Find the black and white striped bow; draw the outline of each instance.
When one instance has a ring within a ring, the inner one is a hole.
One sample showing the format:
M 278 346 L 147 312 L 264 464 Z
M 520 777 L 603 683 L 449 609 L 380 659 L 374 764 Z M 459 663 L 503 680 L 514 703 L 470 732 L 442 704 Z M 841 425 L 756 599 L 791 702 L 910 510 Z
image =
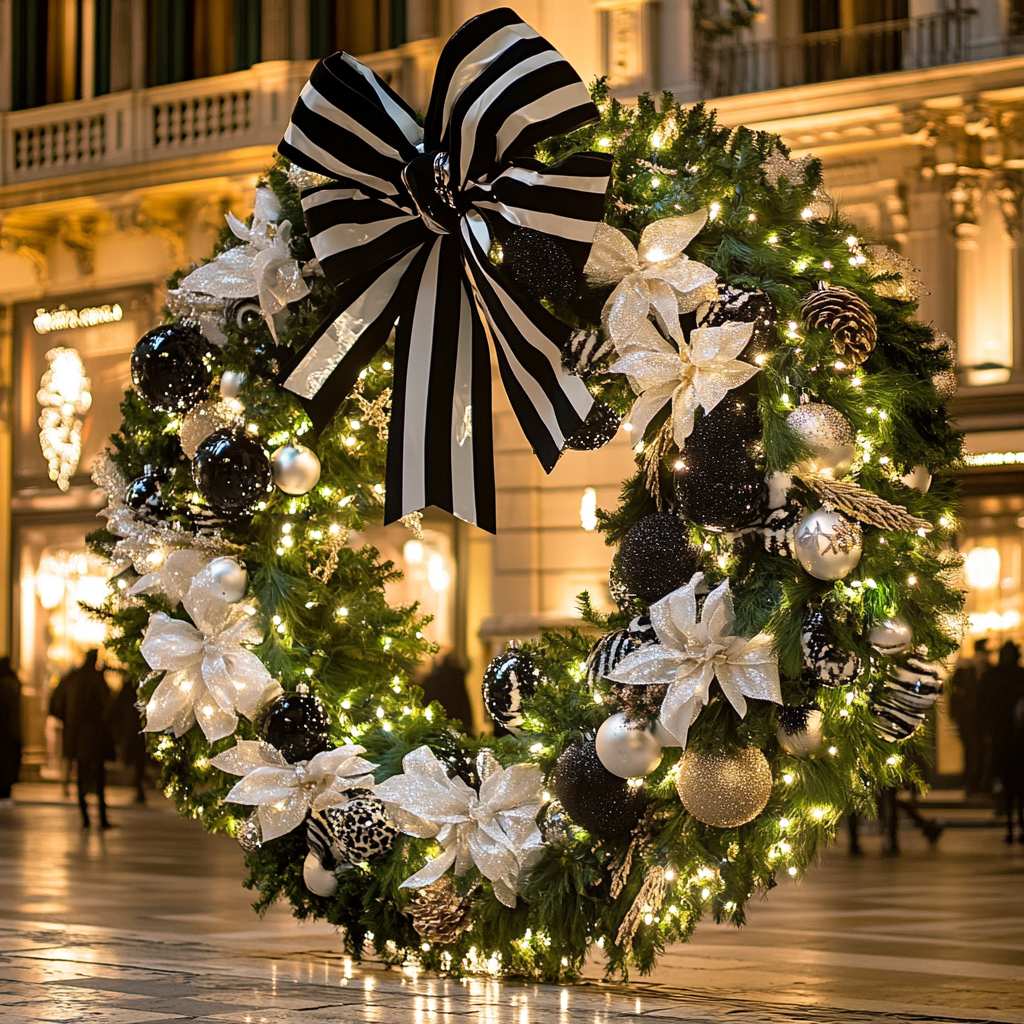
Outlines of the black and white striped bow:
M 336 180 L 304 193 L 302 202 L 312 246 L 339 299 L 330 323 L 283 371 L 282 385 L 300 396 L 318 429 L 329 421 L 363 369 L 395 328 L 395 369 L 384 522 L 433 504 L 493 532 L 496 526 L 492 452 L 489 338 L 513 409 L 546 472 L 554 467 L 566 439 L 579 427 L 593 404 L 585 384 L 562 368 L 561 347 L 570 329 L 524 292 L 490 256 L 492 246 L 523 226 L 558 244 L 581 273 L 602 215 L 611 157 L 580 152 L 551 167 L 528 158 L 537 142 L 597 120 L 598 112 L 580 78 L 559 53 L 511 11 L 502 8 L 471 19 L 447 42 L 440 57 L 424 128 L 419 127 L 411 110 L 378 76 L 347 54 L 338 53 L 317 64 L 297 103 L 279 152 L 295 164 Z

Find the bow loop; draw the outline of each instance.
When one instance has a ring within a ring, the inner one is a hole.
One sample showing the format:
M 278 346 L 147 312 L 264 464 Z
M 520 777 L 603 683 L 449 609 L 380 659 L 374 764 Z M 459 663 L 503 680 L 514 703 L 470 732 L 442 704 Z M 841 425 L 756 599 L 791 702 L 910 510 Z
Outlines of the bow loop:
M 424 133 L 409 109 L 374 73 L 347 54 L 336 54 L 317 65 L 301 94 L 279 152 L 296 164 L 336 180 L 302 195 L 311 243 L 324 273 L 339 292 L 336 308 L 317 336 L 285 368 L 280 382 L 302 399 L 318 430 L 327 424 L 366 363 L 395 329 L 395 368 L 385 504 L 386 523 L 433 504 L 493 532 L 495 525 L 488 344 L 493 346 L 513 410 L 546 471 L 554 467 L 567 438 L 579 428 L 594 403 L 585 385 L 562 368 L 561 349 L 570 331 L 490 260 L 491 246 L 521 227 L 545 234 L 582 270 L 602 214 L 612 160 L 603 154 L 576 154 L 554 168 L 527 159 L 538 141 L 598 119 L 584 84 L 560 54 L 508 9 L 474 17 L 447 42 L 439 62 Z

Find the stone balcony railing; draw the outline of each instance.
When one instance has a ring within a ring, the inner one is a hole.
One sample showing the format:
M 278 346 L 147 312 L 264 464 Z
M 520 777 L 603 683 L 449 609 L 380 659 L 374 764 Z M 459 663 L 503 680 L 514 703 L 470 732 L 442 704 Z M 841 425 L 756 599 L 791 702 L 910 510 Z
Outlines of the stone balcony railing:
M 0 114 L 0 192 L 21 192 L 20 186 L 31 186 L 76 175 L 95 176 L 131 165 L 140 168 L 168 161 L 210 156 L 222 152 L 256 146 L 274 146 L 279 141 L 295 101 L 313 65 L 313 61 L 275 61 L 258 64 L 249 70 L 145 89 Z M 428 81 L 435 40 L 427 40 L 360 58 L 414 105 L 420 100 L 422 65 L 429 62 Z

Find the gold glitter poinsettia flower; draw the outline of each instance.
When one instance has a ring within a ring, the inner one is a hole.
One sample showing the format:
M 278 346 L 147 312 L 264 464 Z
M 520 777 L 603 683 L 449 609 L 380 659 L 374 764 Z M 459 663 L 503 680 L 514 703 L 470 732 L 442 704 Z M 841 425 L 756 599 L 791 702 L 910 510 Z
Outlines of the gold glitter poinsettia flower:
M 635 247 L 622 232 L 603 223 L 599 223 L 585 271 L 587 278 L 594 284 L 617 284 L 603 309 L 602 318 L 609 335 L 617 347 L 635 333 L 653 312 L 664 333 L 681 343 L 683 338 L 678 315 L 692 311 L 709 298 L 717 276 L 712 269 L 687 257 L 683 251 L 704 226 L 708 216 L 707 209 L 686 215 L 662 219 L 647 226 L 641 233 L 639 246 Z
M 628 419 L 637 438 L 642 437 L 653 417 L 670 401 L 673 439 L 680 449 L 693 430 L 695 411 L 699 405 L 709 414 L 729 392 L 749 380 L 760 368 L 737 358 L 751 337 L 754 325 L 729 322 L 716 327 L 697 328 L 691 332 L 689 344 L 680 338 L 678 348 L 661 336 L 652 323 L 645 319 L 629 340 L 617 346 L 620 358 L 609 368 L 609 372 L 625 374 L 638 397 Z

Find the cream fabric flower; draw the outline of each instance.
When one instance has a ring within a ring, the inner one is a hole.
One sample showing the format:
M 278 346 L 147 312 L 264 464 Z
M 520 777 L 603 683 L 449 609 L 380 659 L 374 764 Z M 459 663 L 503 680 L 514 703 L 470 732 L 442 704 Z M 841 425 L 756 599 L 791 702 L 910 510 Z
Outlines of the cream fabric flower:
M 697 572 L 688 583 L 651 605 L 650 617 L 660 644 L 646 644 L 623 659 L 607 678 L 623 684 L 668 684 L 660 715 L 661 724 L 685 747 L 690 726 L 710 699 L 711 684 L 716 678 L 722 691 L 741 718 L 746 715 L 748 697 L 782 704 L 779 670 L 772 652 L 772 636 L 763 632 L 751 638 L 734 635 L 735 616 L 728 580 L 721 584 L 707 596 L 698 620 L 696 590 L 705 574 Z
M 692 311 L 708 298 L 717 276 L 712 269 L 688 258 L 683 252 L 707 221 L 708 211 L 701 210 L 688 215 L 662 219 L 647 226 L 641 233 L 639 247 L 635 248 L 622 232 L 603 223 L 598 225 L 585 274 L 594 284 L 617 284 L 605 305 L 602 316 L 609 335 L 617 347 L 631 337 L 652 310 L 665 334 L 681 343 L 683 339 L 678 314 Z
M 727 323 L 717 327 L 697 328 L 691 332 L 689 344 L 679 339 L 677 348 L 663 337 L 648 319 L 627 342 L 616 345 L 621 357 L 609 368 L 609 372 L 625 374 L 638 396 L 629 417 L 636 439 L 641 438 L 652 418 L 670 401 L 673 437 L 680 449 L 693 430 L 695 411 L 699 405 L 709 414 L 730 390 L 743 384 L 759 371 L 759 367 L 736 359 L 752 335 L 754 324 Z

